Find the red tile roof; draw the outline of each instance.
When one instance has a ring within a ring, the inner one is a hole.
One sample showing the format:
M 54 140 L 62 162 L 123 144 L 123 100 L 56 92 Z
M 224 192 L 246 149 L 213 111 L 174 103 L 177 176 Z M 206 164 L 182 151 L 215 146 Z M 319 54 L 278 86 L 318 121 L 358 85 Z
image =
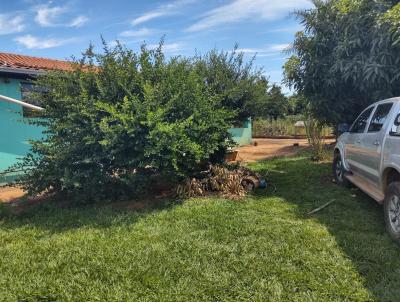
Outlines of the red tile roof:
M 51 59 L 21 55 L 17 54 L 5 53 L 0 53 L 0 68 L 21 69 L 29 69 L 37 71 L 56 70 L 61 70 L 68 71 L 72 70 L 72 66 L 71 62 Z

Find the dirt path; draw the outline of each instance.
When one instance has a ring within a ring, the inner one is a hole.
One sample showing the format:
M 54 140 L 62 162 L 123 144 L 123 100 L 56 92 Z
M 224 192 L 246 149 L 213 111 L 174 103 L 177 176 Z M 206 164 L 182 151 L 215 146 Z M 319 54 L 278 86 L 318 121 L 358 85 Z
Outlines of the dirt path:
M 296 154 L 300 150 L 308 146 L 307 139 L 253 139 L 257 146 L 250 145 L 237 148 L 239 152 L 238 159 L 247 162 L 253 162 L 264 159 L 280 156 L 291 156 Z M 330 143 L 334 141 L 333 139 L 330 139 L 325 142 Z M 294 144 L 298 144 L 298 146 L 294 146 Z
M 254 139 L 258 146 L 250 145 L 237 148 L 239 152 L 238 159 L 247 162 L 253 162 L 264 159 L 280 156 L 291 156 L 296 154 L 300 149 L 305 148 L 308 144 L 306 139 Z M 22 197 L 24 193 L 21 189 L 9 187 L 0 188 L 0 201 L 5 202 Z M 295 143 L 299 144 L 299 146 L 294 146 Z M 333 141 L 331 140 L 326 142 Z
M 12 187 L 3 187 L 5 188 L 0 188 L 0 202 L 7 202 L 21 197 L 24 195 L 24 191 L 18 188 Z

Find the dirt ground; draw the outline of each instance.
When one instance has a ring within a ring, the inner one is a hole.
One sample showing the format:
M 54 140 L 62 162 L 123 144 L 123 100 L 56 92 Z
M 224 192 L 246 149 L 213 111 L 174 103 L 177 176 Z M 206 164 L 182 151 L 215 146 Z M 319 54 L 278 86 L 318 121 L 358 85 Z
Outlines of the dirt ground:
M 7 202 L 12 200 L 17 199 L 23 196 L 24 195 L 24 191 L 18 188 L 12 187 L 2 187 L 4 188 L 0 188 L 0 202 Z
M 264 159 L 281 156 L 291 156 L 296 154 L 299 150 L 308 146 L 307 139 L 253 139 L 253 143 L 257 144 L 257 146 L 251 145 L 240 147 L 235 150 L 239 150 L 238 156 L 238 160 L 245 162 L 253 162 Z M 294 144 L 298 144 L 298 146 L 294 146 Z
M 256 139 L 252 140 L 258 145 L 250 145 L 237 148 L 238 152 L 239 151 L 237 159 L 244 162 L 253 162 L 264 159 L 280 156 L 291 156 L 296 154 L 300 149 L 305 148 L 308 144 L 306 139 Z M 9 187 L 0 188 L 0 201 L 7 202 L 21 197 L 25 194 L 21 189 L 17 188 Z M 295 143 L 300 145 L 298 146 L 294 146 Z M 331 140 L 327 142 L 334 141 Z

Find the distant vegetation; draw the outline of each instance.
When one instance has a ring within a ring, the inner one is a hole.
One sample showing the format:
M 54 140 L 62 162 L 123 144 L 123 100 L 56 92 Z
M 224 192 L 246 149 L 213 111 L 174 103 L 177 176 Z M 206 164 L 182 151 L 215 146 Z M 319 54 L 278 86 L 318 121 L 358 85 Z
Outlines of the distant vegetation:
M 253 137 L 273 137 L 290 136 L 297 137 L 295 136 L 303 137 L 307 136 L 307 132 L 305 127 L 296 127 L 295 124 L 300 121 L 304 122 L 306 116 L 302 115 L 290 115 L 284 118 L 272 119 L 258 119 L 254 120 L 253 125 Z M 332 127 L 326 126 L 322 130 L 322 136 L 331 136 L 333 131 Z

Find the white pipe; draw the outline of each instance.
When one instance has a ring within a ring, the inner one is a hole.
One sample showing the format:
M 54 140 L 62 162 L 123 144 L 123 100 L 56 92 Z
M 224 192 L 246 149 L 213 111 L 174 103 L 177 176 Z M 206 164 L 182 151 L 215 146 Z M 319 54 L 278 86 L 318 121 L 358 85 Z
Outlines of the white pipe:
M 12 103 L 20 105 L 24 107 L 32 109 L 42 111 L 40 110 L 44 110 L 44 108 L 37 106 L 21 101 L 2 95 L 0 95 L 0 100 L 3 100 Z

